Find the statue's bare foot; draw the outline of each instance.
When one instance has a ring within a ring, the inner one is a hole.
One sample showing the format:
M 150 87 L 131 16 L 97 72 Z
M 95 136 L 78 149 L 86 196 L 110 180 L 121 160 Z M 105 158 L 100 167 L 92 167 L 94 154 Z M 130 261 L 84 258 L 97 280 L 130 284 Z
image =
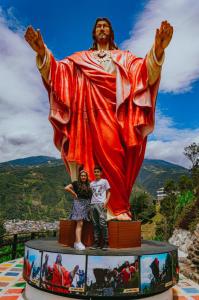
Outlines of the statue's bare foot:
M 130 212 L 128 213 L 124 213 L 117 215 L 113 215 L 108 209 L 107 214 L 107 219 L 108 221 L 111 220 L 127 221 L 131 221 L 132 219 L 131 213 Z
M 114 217 L 116 218 L 114 219 L 121 221 L 131 221 L 132 219 L 127 213 L 123 213 Z

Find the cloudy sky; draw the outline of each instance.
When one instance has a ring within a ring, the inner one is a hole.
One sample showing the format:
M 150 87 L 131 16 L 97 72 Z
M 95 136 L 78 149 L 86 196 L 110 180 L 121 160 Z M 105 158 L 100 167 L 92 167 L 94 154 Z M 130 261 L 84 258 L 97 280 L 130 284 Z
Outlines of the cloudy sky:
M 199 142 L 199 80 L 199 41 L 198 37 L 199 20 L 198 16 L 199 6 L 199 0 L 171 0 L 163 1 L 159 0 L 139 1 L 134 0 L 122 2 L 123 6 L 115 5 L 115 1 L 102 0 L 98 2 L 88 1 L 68 1 L 60 0 L 54 1 L 0 0 L 0 135 L 0 162 L 36 155 L 44 155 L 60 157 L 52 142 L 52 130 L 48 122 L 48 100 L 47 95 L 42 85 L 39 74 L 35 66 L 35 55 L 23 39 L 24 31 L 27 25 L 31 24 L 36 28 L 40 29 L 46 43 L 58 60 L 77 51 L 87 49 L 91 46 L 91 30 L 96 17 L 103 16 L 110 18 L 115 32 L 115 39 L 120 48 L 128 49 L 138 56 L 144 56 L 150 48 L 153 43 L 155 29 L 159 26 L 161 20 L 167 19 L 173 25 L 175 30 L 172 42 L 166 52 L 166 57 L 162 74 L 162 78 L 158 100 L 156 116 L 156 129 L 149 139 L 146 154 L 146 158 L 161 159 L 188 167 L 189 163 L 183 155 L 183 148 L 193 142 Z

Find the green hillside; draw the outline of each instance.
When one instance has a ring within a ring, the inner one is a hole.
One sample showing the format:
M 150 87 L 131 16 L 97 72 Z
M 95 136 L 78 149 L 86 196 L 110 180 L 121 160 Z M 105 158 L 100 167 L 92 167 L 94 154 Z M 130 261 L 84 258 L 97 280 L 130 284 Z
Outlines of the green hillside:
M 0 173 L 0 209 L 5 219 L 11 219 L 15 218 L 22 219 L 56 219 L 67 215 L 71 205 L 71 201 L 69 195 L 64 192 L 64 185 L 70 180 L 65 170 L 64 164 L 57 163 L 48 163 L 40 165 L 28 166 L 15 166 L 15 167 L 7 165 L 1 168 Z
M 165 161 L 159 160 L 155 160 L 145 159 L 137 179 L 137 183 L 141 184 L 145 189 L 147 191 L 152 195 L 155 197 L 156 196 L 156 192 L 159 188 L 164 186 L 164 185 L 167 180 L 171 180 L 178 181 L 179 178 L 183 175 L 188 175 L 188 170 L 182 167 Z
M 5 219 L 11 219 L 15 218 L 20 219 L 57 219 L 67 216 L 72 203 L 69 195 L 64 192 L 64 185 L 68 183 L 70 179 L 61 160 L 49 157 L 39 156 L 37 157 L 32 157 L 6 162 L 0 164 L 0 209 Z M 149 160 L 145 160 L 139 175 L 134 191 L 146 191 L 155 197 L 156 191 L 159 187 L 163 186 L 166 180 L 171 179 L 177 180 L 180 176 L 188 172 L 186 169 L 163 161 Z

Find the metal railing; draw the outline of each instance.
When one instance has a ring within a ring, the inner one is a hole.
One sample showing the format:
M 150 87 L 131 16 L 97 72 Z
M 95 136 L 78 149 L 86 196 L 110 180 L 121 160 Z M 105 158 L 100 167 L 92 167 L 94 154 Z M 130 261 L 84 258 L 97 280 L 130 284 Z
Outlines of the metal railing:
M 42 238 L 47 237 L 56 237 L 57 235 L 57 231 L 55 230 L 47 230 L 49 231 L 29 232 L 23 233 L 11 234 L 0 236 L 0 262 L 4 260 L 2 259 L 9 256 L 8 260 L 10 259 L 12 260 L 20 256 L 23 256 L 25 242 L 26 242 L 30 240 Z

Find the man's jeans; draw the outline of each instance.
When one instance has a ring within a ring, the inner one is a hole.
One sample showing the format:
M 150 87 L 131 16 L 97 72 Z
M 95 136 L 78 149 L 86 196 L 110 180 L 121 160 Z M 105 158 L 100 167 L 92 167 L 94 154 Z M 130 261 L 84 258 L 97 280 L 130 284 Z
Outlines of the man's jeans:
M 107 215 L 106 210 L 103 206 L 103 204 L 91 204 L 91 209 L 90 214 L 91 212 L 91 218 L 94 228 L 94 236 L 95 242 L 99 242 L 100 240 L 101 232 L 103 235 L 103 240 L 104 242 L 108 242 L 108 228 L 106 218 L 107 220 Z

